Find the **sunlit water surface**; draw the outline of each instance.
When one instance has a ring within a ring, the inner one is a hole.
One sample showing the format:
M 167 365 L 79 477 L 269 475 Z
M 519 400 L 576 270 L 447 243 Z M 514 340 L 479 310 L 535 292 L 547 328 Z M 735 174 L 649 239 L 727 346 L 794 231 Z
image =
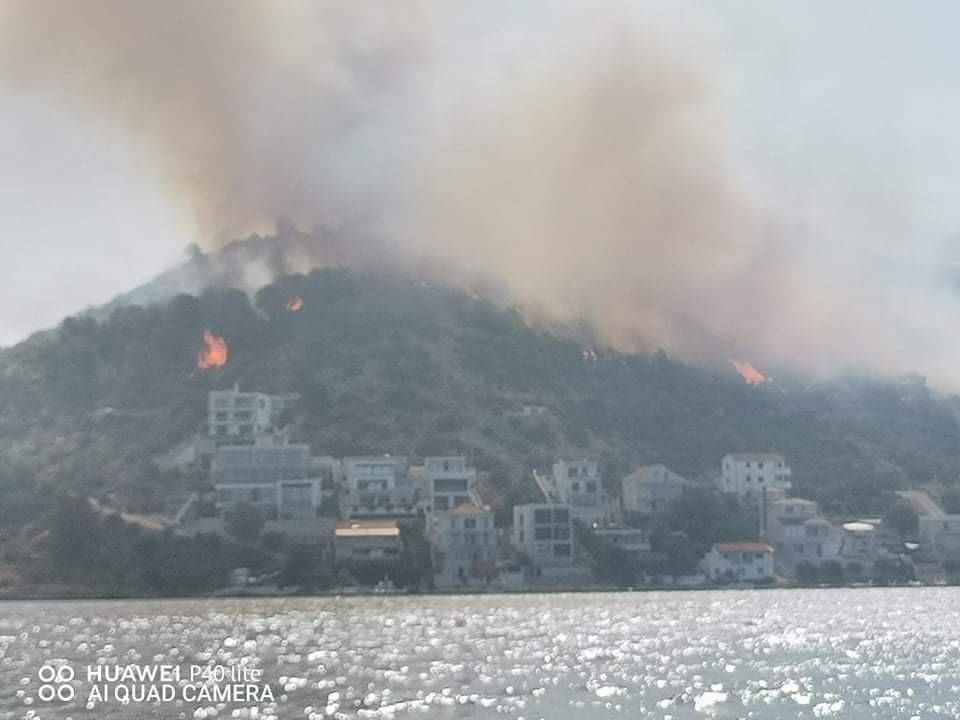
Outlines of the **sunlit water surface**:
M 332 718 L 611 718 L 960 718 L 960 590 L 944 588 L 891 589 L 476 596 L 394 596 L 313 599 L 0 603 L 0 720 L 16 718 Z M 42 702 L 38 697 L 38 668 L 53 661 L 78 667 L 96 664 L 245 664 L 261 669 L 277 701 L 258 706 L 175 703 L 103 703 L 87 708 L 82 686 L 77 702 Z

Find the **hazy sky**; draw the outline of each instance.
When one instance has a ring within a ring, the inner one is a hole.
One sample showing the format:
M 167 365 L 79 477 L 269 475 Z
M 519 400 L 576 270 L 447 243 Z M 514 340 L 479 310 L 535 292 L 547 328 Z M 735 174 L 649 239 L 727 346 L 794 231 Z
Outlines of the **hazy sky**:
M 792 256 L 809 261 L 883 308 L 898 342 L 917 344 L 940 371 L 960 354 L 949 333 L 957 307 L 952 266 L 959 265 L 960 193 L 960 95 L 957 91 L 960 48 L 954 39 L 960 12 L 952 2 L 745 2 L 730 0 L 630 3 L 631 15 L 665 29 L 680 53 L 703 56 L 714 100 L 723 107 L 732 144 L 758 195 L 796 226 L 789 238 Z M 121 127 L 94 121 L 81 110 L 43 93 L 0 87 L 0 255 L 5 271 L 0 289 L 0 343 L 12 343 L 78 309 L 107 300 L 178 261 L 188 244 L 202 239 L 182 207 L 164 191 L 163 179 L 146 152 Z M 441 18 L 435 73 L 467 65 L 473 75 L 481 74 L 498 47 L 510 46 L 515 57 L 536 59 L 538 37 L 564 9 L 579 6 L 584 18 L 623 11 L 628 3 L 488 3 L 463 13 L 445 12 Z M 773 253 L 784 238 L 771 238 Z

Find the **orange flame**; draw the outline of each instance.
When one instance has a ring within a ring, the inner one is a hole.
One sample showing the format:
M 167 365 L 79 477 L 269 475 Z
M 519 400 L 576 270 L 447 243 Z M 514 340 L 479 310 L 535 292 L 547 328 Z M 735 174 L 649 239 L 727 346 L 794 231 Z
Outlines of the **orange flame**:
M 202 370 L 222 368 L 227 364 L 229 353 L 228 345 L 224 338 L 213 334 L 209 330 L 204 333 L 203 339 L 206 347 L 201 350 L 198 355 L 197 368 Z
M 768 382 L 771 380 L 749 363 L 732 360 L 732 364 L 743 378 L 746 383 L 750 385 L 760 385 Z
M 288 301 L 286 306 L 289 311 L 293 312 L 297 312 L 301 310 L 304 306 L 304 300 L 298 296 L 294 296 Z

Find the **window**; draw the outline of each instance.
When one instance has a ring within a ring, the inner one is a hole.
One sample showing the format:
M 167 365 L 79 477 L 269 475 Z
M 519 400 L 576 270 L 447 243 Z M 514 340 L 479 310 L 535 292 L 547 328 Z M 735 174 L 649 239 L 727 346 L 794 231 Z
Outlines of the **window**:
M 468 482 L 466 478 L 436 478 L 434 481 L 434 492 L 444 492 L 448 493 L 461 492 L 466 492 L 468 488 Z
M 554 522 L 559 523 L 569 523 L 569 511 L 566 509 L 555 509 L 554 512 Z
M 597 493 L 597 483 L 592 481 L 586 483 L 586 493 Z
M 571 487 L 572 491 L 576 493 L 580 491 L 580 484 L 577 482 L 572 482 Z
M 566 524 L 561 526 L 556 526 L 554 529 L 554 539 L 559 540 L 568 540 L 570 537 L 570 528 Z
M 551 521 L 551 515 L 550 510 L 546 509 L 538 509 L 534 511 L 534 522 L 537 524 L 549 524 Z
M 554 555 L 557 557 L 570 557 L 572 553 L 572 548 L 570 544 L 558 544 L 554 546 Z
M 476 529 L 476 518 L 465 518 L 464 521 L 464 529 Z
M 536 527 L 534 532 L 535 532 L 534 538 L 538 541 L 546 541 L 552 539 L 552 534 L 550 526 L 542 526 L 540 527 Z

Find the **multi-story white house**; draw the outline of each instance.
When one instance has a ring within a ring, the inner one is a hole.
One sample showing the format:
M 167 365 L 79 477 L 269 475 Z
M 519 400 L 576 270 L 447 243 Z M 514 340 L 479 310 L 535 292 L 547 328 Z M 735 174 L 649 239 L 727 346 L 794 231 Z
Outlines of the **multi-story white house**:
M 710 581 L 759 582 L 772 580 L 774 576 L 774 548 L 765 543 L 753 542 L 716 543 L 702 560 L 703 572 Z
M 208 409 L 207 432 L 209 436 L 219 443 L 239 444 L 252 442 L 256 436 L 271 433 L 277 430 L 282 412 L 293 405 L 299 396 L 293 395 L 272 395 L 256 392 L 242 392 L 236 384 L 233 389 L 212 391 L 208 393 Z
M 551 474 L 546 476 L 535 473 L 535 478 L 548 502 L 569 505 L 573 518 L 588 525 L 609 523 L 615 521 L 615 507 L 604 489 L 598 463 L 590 460 L 569 461 L 561 460 L 554 463 Z
M 382 456 L 349 457 L 342 460 L 342 483 L 345 494 L 341 507 L 341 513 L 350 518 L 367 517 L 407 517 L 415 514 L 418 495 L 417 482 L 410 476 L 407 460 L 403 457 L 386 455 Z
M 210 478 L 215 490 L 216 505 L 221 509 L 236 503 L 248 503 L 262 509 L 268 517 L 283 519 L 309 519 L 318 517 L 323 500 L 336 494 L 335 479 L 339 463 L 328 457 L 313 457 L 307 444 L 273 444 L 270 437 L 260 437 L 251 445 L 224 445 L 217 448 L 211 462 Z
M 816 565 L 826 560 L 835 558 L 839 552 L 840 536 L 826 519 L 822 517 L 816 502 L 800 498 L 783 498 L 769 503 L 767 507 L 767 538 L 775 548 L 778 567 L 787 573 L 791 572 L 798 562 L 807 562 Z
M 574 554 L 574 545 L 571 509 L 569 505 L 556 503 L 533 503 L 514 506 L 512 535 L 513 545 L 530 559 L 535 568 L 554 566 L 569 566 L 573 564 Z
M 635 470 L 621 480 L 621 499 L 623 511 L 630 514 L 645 515 L 653 515 L 664 510 L 670 503 L 680 497 L 688 485 L 688 480 L 661 464 L 643 466 Z
M 741 500 L 750 500 L 756 502 L 767 502 L 784 497 L 791 487 L 790 477 L 791 469 L 780 454 L 772 453 L 735 453 L 725 455 L 721 462 L 721 473 L 719 481 L 719 488 L 722 492 L 736 495 Z
M 428 512 L 451 510 L 472 501 L 472 494 L 477 478 L 476 470 L 468 465 L 465 456 L 444 456 L 442 457 L 425 457 L 422 471 L 424 487 L 423 507 Z
M 459 586 L 486 583 L 496 574 L 497 540 L 493 512 L 471 504 L 458 505 L 455 509 L 435 513 L 434 542 L 435 583 L 441 587 Z

